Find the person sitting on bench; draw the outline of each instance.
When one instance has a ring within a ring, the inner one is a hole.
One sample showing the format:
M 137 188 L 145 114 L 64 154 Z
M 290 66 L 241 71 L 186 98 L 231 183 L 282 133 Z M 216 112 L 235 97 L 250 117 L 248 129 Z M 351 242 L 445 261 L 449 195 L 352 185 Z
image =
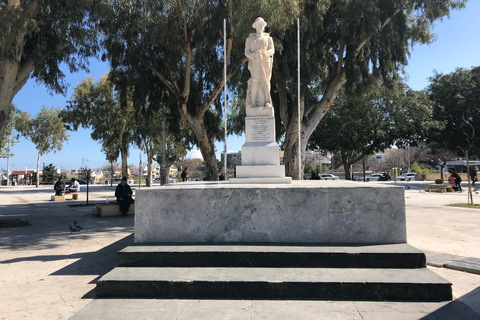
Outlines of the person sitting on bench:
M 132 190 L 128 184 L 127 183 L 127 177 L 123 177 L 121 181 L 117 186 L 115 192 L 115 197 L 117 198 L 117 202 L 119 205 L 122 216 L 127 216 L 130 206 L 134 201 L 132 197 Z
M 455 169 L 452 168 L 448 170 L 451 175 L 449 179 L 450 179 L 450 183 L 452 184 L 452 188 L 456 191 L 460 192 L 462 191 L 461 184 L 462 180 L 461 178 L 455 170 Z
M 80 190 L 80 185 L 78 181 L 74 178 L 72 178 L 71 183 L 67 188 L 66 187 L 67 192 L 79 192 Z
M 61 196 L 65 191 L 65 184 L 62 177 L 59 177 L 57 181 L 54 186 L 55 194 L 55 196 Z

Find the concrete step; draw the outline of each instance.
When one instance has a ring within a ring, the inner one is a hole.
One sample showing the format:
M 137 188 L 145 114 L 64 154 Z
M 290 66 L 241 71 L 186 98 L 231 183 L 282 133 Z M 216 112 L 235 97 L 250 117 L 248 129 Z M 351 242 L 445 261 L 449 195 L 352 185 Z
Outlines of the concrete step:
M 451 283 L 427 269 L 385 269 L 343 268 L 211 268 L 207 267 L 197 268 L 147 268 L 139 267 L 133 268 L 117 267 L 99 280 L 96 289 L 97 297 L 126 298 L 184 298 L 205 299 L 209 298 L 232 299 L 286 299 L 290 300 L 303 299 L 401 301 L 446 301 L 452 298 Z
M 265 267 L 306 268 L 310 267 L 323 268 L 424 268 L 426 264 L 425 253 L 409 245 L 405 244 L 375 245 L 319 246 L 315 245 L 235 245 L 139 245 L 130 246 L 120 251 L 118 257 L 118 266 L 125 267 Z

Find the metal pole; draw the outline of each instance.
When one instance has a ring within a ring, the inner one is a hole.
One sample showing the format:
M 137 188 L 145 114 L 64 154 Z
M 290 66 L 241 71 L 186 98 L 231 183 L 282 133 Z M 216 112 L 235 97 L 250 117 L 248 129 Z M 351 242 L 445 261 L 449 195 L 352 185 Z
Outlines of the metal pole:
M 165 185 L 167 183 L 166 172 L 166 136 L 165 138 L 166 131 L 165 127 L 166 125 L 165 120 L 166 122 L 165 115 L 166 114 L 163 114 L 162 119 L 162 152 L 161 171 L 161 185 Z
M 408 143 L 407 147 L 408 157 L 408 172 L 411 172 L 411 166 L 410 161 L 411 163 L 410 158 L 410 146 Z
M 226 83 L 227 79 L 227 68 L 226 47 L 226 19 L 224 19 L 224 176 L 226 181 L 227 173 L 227 87 Z
M 298 159 L 298 180 L 302 180 L 301 167 L 302 167 L 301 158 L 301 128 L 300 107 L 300 20 L 301 19 L 297 18 L 297 54 L 298 76 L 298 82 L 297 86 L 298 90 L 297 96 L 298 94 L 298 108 L 297 112 L 298 114 L 297 118 L 298 124 L 298 151 L 297 155 Z
M 139 185 L 139 188 L 141 188 L 141 179 L 142 171 L 142 167 L 141 152 L 139 152 L 139 183 L 138 181 Z
M 9 180 L 10 172 L 9 167 L 10 151 L 10 141 L 7 141 L 8 146 L 7 149 L 9 153 L 7 155 L 7 186 L 10 186 L 10 178 Z

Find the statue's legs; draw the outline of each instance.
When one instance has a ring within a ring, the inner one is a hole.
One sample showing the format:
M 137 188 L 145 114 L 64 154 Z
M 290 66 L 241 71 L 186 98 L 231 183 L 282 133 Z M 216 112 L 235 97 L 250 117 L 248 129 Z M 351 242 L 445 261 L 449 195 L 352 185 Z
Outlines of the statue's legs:
M 259 84 L 258 80 L 252 78 L 249 80 L 252 80 L 250 84 L 251 84 L 250 89 L 250 105 L 247 107 L 257 107 L 259 106 L 258 101 L 259 88 Z

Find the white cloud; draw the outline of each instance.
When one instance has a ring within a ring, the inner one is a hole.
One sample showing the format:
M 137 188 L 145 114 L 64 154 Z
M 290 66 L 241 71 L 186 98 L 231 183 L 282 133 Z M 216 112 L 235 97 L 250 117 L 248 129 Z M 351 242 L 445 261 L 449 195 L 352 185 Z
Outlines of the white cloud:
M 198 149 L 192 149 L 187 152 L 187 154 L 186 158 L 189 159 L 196 159 L 198 158 L 203 160 L 203 157 L 200 150 Z

